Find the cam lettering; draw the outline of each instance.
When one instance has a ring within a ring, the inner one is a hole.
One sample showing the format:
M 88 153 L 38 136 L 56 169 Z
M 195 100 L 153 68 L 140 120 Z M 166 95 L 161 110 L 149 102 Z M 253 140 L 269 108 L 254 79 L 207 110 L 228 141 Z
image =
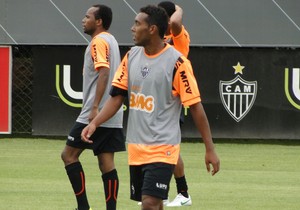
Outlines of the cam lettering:
M 226 92 L 231 93 L 229 92 L 242 93 L 250 93 L 252 92 L 251 87 L 251 86 L 246 85 L 242 86 L 238 85 L 234 87 L 230 85 L 229 86 L 225 86 L 225 88 Z M 233 91 L 231 90 L 234 89 Z
M 132 109 L 148 112 L 146 113 L 150 113 L 153 112 L 154 108 L 154 100 L 153 96 L 145 96 L 144 94 L 136 93 L 131 92 L 129 105 L 131 110 Z

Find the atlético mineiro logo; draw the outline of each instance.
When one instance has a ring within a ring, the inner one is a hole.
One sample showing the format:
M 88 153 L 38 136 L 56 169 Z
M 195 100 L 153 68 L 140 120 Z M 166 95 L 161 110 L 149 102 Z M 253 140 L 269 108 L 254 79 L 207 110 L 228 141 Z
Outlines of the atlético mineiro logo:
M 150 71 L 150 69 L 149 68 L 145 66 L 145 68 L 144 66 L 141 70 L 142 78 L 145 79 L 148 75 Z
M 227 81 L 220 81 L 219 85 L 219 89 L 221 100 L 225 109 L 237 123 L 245 117 L 252 107 L 255 101 L 257 93 L 257 81 L 247 81 L 243 79 L 240 75 L 237 75 L 233 80 Z M 242 70 L 244 69 L 244 66 L 241 66 L 239 62 L 236 66 L 232 66 L 235 70 L 235 74 L 239 74 L 243 74 Z

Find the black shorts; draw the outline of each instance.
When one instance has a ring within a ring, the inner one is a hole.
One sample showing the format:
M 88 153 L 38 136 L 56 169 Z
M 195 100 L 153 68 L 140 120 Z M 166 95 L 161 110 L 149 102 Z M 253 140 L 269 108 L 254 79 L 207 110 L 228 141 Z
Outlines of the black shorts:
M 130 172 L 130 199 L 137 201 L 141 201 L 142 195 L 147 195 L 159 198 L 163 200 L 168 198 L 169 186 L 171 180 L 175 165 L 164 163 L 153 163 L 137 166 L 129 166 Z
M 114 128 L 98 127 L 90 139 L 94 142 L 91 144 L 84 142 L 81 139 L 81 134 L 82 130 L 88 125 L 77 122 L 76 122 L 71 130 L 66 143 L 69 146 L 82 149 L 93 149 L 94 155 L 97 155 L 101 153 L 112 152 L 126 151 L 124 134 L 123 133 L 123 129 L 121 128 Z

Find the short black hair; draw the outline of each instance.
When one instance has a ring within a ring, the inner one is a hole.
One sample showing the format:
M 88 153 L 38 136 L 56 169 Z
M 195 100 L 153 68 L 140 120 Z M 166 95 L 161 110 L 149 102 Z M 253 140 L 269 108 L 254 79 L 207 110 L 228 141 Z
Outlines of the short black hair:
M 167 13 L 170 18 L 176 10 L 175 8 L 175 4 L 173 2 L 169 1 L 163 1 L 159 3 L 158 6 L 164 8 Z
M 102 24 L 104 29 L 107 30 L 109 29 L 112 21 L 112 12 L 111 8 L 105 5 L 99 4 L 97 4 L 92 6 L 97 8 L 99 9 L 95 12 L 94 16 L 95 14 L 95 19 L 102 19 Z
M 142 7 L 140 10 L 140 12 L 145 13 L 149 16 L 148 17 L 146 20 L 146 21 L 150 26 L 152 25 L 156 25 L 159 31 L 159 35 L 162 39 L 168 27 L 168 17 L 165 10 L 163 8 L 153 5 L 147 5 L 149 6 Z

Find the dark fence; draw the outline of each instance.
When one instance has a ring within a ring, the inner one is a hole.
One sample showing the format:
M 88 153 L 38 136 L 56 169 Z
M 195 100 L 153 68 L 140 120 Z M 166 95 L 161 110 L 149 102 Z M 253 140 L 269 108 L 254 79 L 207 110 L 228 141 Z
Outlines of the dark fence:
M 13 46 L 12 49 L 13 57 L 12 80 L 12 132 L 16 134 L 32 134 L 32 115 L 33 93 L 33 56 L 32 51 L 30 46 Z
M 282 48 L 208 48 L 191 47 L 189 59 L 191 60 L 201 93 L 203 103 L 209 119 L 214 138 L 239 138 L 250 139 L 254 138 L 267 139 L 300 139 L 299 123 L 300 119 L 300 89 L 299 85 L 300 77 L 300 49 Z M 12 97 L 12 134 L 48 135 L 55 136 L 67 135 L 80 110 L 81 100 L 71 95 L 82 90 L 81 86 L 83 55 L 86 46 L 13 46 Z M 182 129 L 183 138 L 194 138 L 200 136 L 193 124 L 188 108 L 185 111 L 185 123 Z M 68 77 L 72 93 L 64 87 L 64 81 Z M 130 47 L 121 47 L 122 56 Z

